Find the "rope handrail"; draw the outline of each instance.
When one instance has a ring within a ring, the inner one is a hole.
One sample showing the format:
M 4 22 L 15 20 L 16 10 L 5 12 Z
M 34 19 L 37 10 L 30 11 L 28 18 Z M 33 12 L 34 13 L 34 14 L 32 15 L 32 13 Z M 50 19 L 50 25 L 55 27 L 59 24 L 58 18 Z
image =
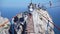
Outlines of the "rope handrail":
M 48 22 L 52 23 L 59 31 L 60 29 L 60 27 L 59 27 L 52 22 L 50 21 Z M 43 16 L 44 15 L 40 13 L 47 21 L 48 19 L 47 18 Z

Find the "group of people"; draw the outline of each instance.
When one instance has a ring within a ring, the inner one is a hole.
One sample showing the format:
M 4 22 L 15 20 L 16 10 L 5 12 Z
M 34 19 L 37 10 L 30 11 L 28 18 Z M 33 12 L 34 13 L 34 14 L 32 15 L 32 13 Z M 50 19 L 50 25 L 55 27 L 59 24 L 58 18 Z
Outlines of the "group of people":
M 12 19 L 13 25 L 12 23 L 9 30 L 9 34 L 25 34 L 26 25 L 26 21 L 24 21 L 24 17 L 19 18 L 16 16 Z
M 9 32 L 11 34 L 27 34 L 26 30 L 27 32 L 26 28 L 27 30 L 27 25 L 26 21 L 27 17 L 33 15 L 30 13 L 28 13 L 26 17 L 26 15 L 24 16 L 20 15 L 20 14 L 16 16 L 13 18 L 12 19 L 12 23 L 10 27 Z M 23 17 L 18 17 L 19 15 Z

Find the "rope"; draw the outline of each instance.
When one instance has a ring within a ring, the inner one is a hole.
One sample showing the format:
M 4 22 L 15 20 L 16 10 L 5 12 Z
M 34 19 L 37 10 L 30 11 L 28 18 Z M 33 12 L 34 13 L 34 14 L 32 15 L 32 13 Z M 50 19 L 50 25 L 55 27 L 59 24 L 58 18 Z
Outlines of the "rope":
M 52 22 L 50 21 L 48 22 L 52 23 L 59 31 L 60 29 L 60 27 L 59 27 Z M 47 21 L 48 19 L 47 18 L 43 16 L 44 15 L 40 13 Z

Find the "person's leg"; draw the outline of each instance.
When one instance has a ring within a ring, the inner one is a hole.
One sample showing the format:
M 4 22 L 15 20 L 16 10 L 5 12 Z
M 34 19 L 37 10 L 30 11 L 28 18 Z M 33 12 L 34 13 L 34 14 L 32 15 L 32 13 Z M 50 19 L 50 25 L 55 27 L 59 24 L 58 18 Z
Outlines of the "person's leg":
M 14 34 L 18 34 L 17 33 L 14 28 Z
M 9 29 L 9 34 L 12 34 L 11 29 Z
M 21 33 L 26 34 L 25 30 L 26 32 L 26 21 L 23 26 L 23 32 Z

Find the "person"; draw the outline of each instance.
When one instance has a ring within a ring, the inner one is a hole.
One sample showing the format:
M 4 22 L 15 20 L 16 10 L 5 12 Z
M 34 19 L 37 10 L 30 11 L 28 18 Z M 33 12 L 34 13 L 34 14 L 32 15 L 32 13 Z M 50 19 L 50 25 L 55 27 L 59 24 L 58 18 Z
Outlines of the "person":
M 18 21 L 18 17 L 16 15 L 14 18 L 14 22 L 17 22 Z
M 18 20 L 20 21 L 20 25 L 22 25 L 23 30 L 21 34 L 26 34 L 25 29 L 26 31 L 26 20 L 25 22 L 24 17 L 22 17 Z
M 12 17 L 12 22 L 13 22 L 15 23 L 11 23 L 9 30 L 9 34 L 17 34 L 16 30 L 15 29 L 17 23 L 16 22 L 18 21 L 18 17 L 16 15 L 13 19 Z

